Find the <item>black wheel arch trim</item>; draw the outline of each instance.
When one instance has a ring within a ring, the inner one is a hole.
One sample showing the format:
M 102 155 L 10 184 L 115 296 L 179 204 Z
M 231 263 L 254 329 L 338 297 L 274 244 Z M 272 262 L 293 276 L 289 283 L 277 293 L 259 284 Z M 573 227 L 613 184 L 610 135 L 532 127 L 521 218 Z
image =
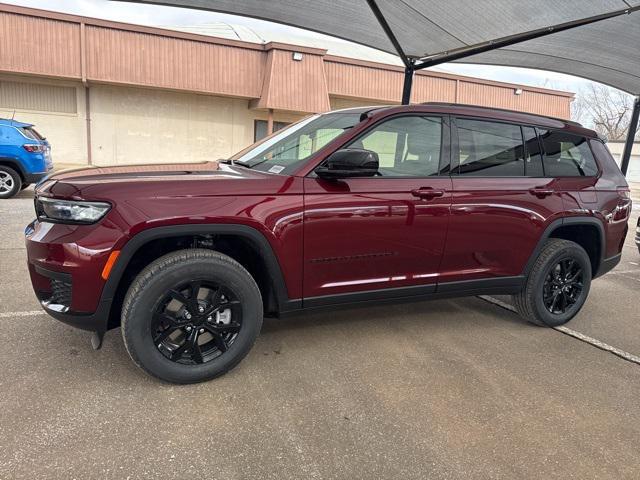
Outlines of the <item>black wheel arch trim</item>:
M 17 171 L 23 181 L 28 175 L 26 171 L 19 161 L 11 158 L 4 157 L 0 157 L 0 165 L 5 165 L 10 167 Z
M 283 274 L 280 265 L 274 252 L 266 237 L 255 228 L 241 224 L 182 224 L 169 226 L 154 227 L 141 231 L 130 238 L 122 248 L 108 279 L 104 286 L 100 299 L 100 309 L 91 316 L 94 320 L 95 331 L 106 331 L 110 315 L 111 306 L 125 271 L 135 253 L 146 244 L 157 239 L 191 235 L 215 234 L 226 235 L 236 235 L 248 239 L 257 249 L 258 253 L 264 261 L 273 286 L 279 311 L 283 312 L 298 309 L 303 301 L 289 298 Z M 60 319 L 60 315 L 55 316 Z
M 589 216 L 574 216 L 570 217 L 562 217 L 551 222 L 545 229 L 537 244 L 529 258 L 523 272 L 526 277 L 529 274 L 545 243 L 551 236 L 554 231 L 563 226 L 573 225 L 577 226 L 582 225 L 591 226 L 595 226 L 599 234 L 600 240 L 600 254 L 597 260 L 597 264 L 592 273 L 592 278 L 595 278 L 605 273 L 601 268 L 605 260 L 606 244 L 605 228 L 601 220 L 597 218 Z

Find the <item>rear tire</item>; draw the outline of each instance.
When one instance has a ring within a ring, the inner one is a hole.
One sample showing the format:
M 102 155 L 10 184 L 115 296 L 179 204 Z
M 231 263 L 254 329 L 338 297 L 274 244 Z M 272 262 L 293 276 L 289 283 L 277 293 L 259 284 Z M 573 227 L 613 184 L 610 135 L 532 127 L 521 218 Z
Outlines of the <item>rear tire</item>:
M 133 361 L 146 372 L 168 382 L 184 384 L 210 380 L 225 373 L 237 365 L 247 355 L 262 328 L 263 306 L 260 291 L 253 278 L 238 262 L 221 253 L 204 249 L 188 249 L 170 253 L 152 262 L 135 279 L 127 292 L 122 309 L 122 333 L 125 345 Z
M 580 310 L 584 304 L 589 292 L 592 275 L 591 263 L 588 255 L 584 249 L 576 243 L 568 240 L 558 239 L 549 239 L 545 243 L 528 276 L 523 291 L 513 296 L 514 305 L 519 314 L 528 321 L 536 325 L 554 327 L 562 325 L 571 320 Z
M 20 176 L 14 169 L 0 164 L 0 199 L 7 199 L 12 197 L 18 193 L 21 189 L 22 181 Z

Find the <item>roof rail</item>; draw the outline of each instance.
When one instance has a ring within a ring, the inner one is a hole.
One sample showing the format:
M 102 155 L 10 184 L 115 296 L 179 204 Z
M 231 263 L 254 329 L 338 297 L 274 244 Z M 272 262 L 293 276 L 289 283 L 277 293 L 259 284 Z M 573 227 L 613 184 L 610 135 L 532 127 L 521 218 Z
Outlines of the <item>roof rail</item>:
M 581 124 L 575 121 L 564 119 L 557 117 L 550 116 L 528 112 L 494 107 L 490 107 L 477 105 L 457 103 L 447 102 L 424 102 L 420 105 L 446 106 L 451 107 L 457 106 L 464 107 L 468 107 L 491 111 L 498 111 L 512 113 L 522 114 L 554 120 L 560 121 L 569 125 L 584 128 Z

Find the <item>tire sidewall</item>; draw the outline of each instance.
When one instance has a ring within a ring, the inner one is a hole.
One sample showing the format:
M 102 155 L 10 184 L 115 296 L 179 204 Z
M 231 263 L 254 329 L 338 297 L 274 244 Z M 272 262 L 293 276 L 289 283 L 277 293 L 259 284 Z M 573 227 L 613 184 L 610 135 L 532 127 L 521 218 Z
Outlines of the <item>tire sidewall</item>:
M 12 197 L 16 195 L 21 189 L 22 183 L 21 178 L 17 172 L 13 169 L 9 167 L 4 166 L 0 166 L 0 172 L 4 172 L 9 174 L 13 179 L 14 185 L 11 191 L 2 193 L 0 191 L 0 199 L 7 199 Z
M 150 277 L 131 301 L 124 327 L 125 340 L 129 349 L 133 351 L 138 363 L 155 376 L 171 382 L 180 383 L 192 383 L 214 378 L 232 368 L 248 353 L 260 331 L 262 320 L 262 302 L 256 286 L 247 282 L 247 275 L 253 281 L 248 272 L 241 270 L 230 264 L 202 258 L 198 258 L 185 263 L 173 263 Z M 154 312 L 169 290 L 186 280 L 205 280 L 214 282 L 231 290 L 240 302 L 242 314 L 242 326 L 230 348 L 217 358 L 198 365 L 185 365 L 174 362 L 165 357 L 153 342 L 151 329 Z M 132 293 L 131 288 L 127 297 Z
M 563 249 L 550 257 L 545 263 L 544 267 L 539 271 L 534 280 L 534 290 L 535 292 L 533 306 L 540 321 L 545 325 L 554 327 L 562 325 L 568 322 L 579 312 L 586 301 L 589 293 L 592 274 L 591 263 L 589 257 L 582 247 L 576 244 Z M 570 258 L 578 262 L 583 270 L 583 288 L 580 296 L 578 300 L 569 310 L 562 314 L 552 314 L 545 306 L 543 300 L 543 292 L 545 279 L 552 268 L 560 261 Z

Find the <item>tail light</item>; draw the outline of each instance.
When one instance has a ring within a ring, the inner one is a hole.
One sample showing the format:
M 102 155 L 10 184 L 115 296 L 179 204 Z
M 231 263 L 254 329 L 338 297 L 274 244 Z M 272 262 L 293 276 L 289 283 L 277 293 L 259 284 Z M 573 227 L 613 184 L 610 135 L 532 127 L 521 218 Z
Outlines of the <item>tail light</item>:
M 619 199 L 613 215 L 613 221 L 626 221 L 629 217 L 631 213 L 632 204 L 630 192 L 630 188 L 627 186 L 621 187 L 616 188 Z
M 45 147 L 44 145 L 36 144 L 26 144 L 22 146 L 27 152 L 34 153 L 44 153 L 45 151 Z

